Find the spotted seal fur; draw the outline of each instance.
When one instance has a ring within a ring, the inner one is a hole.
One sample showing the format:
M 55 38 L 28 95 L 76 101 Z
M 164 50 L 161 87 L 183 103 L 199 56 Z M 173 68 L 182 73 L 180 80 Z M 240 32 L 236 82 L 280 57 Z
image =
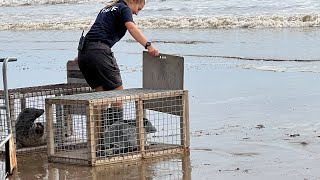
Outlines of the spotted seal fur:
M 25 108 L 25 109 L 21 111 L 17 119 L 16 124 L 16 143 L 17 149 L 24 147 L 30 147 L 34 146 L 43 145 L 42 136 L 43 138 L 44 132 L 44 127 L 42 123 L 38 122 L 35 123 L 35 120 L 41 116 L 44 112 L 44 110 L 42 109 L 30 108 Z
M 127 120 L 119 121 L 114 122 L 111 126 L 107 127 L 107 128 L 104 134 L 104 145 L 102 149 L 98 150 L 98 156 L 107 156 L 115 154 L 130 152 L 134 151 L 136 150 L 138 146 L 137 141 L 136 122 L 135 118 L 131 120 Z M 144 118 L 143 124 L 145 130 L 145 134 L 155 133 L 157 130 L 148 119 Z M 145 136 L 145 143 L 147 139 L 147 136 Z

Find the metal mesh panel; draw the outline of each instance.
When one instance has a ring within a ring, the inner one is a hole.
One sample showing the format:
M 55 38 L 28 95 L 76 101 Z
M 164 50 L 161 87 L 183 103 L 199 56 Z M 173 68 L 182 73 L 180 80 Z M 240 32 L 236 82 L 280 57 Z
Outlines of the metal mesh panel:
M 0 142 L 2 142 L 8 135 L 9 130 L 7 122 L 6 114 L 6 110 L 2 109 L 0 109 Z M 2 105 L 4 105 L 4 99 L 0 99 L 1 106 Z M 2 148 L 1 146 L 0 148 Z
M 58 153 L 62 152 L 67 156 L 77 158 L 84 159 L 86 155 L 81 151 L 76 150 L 83 149 L 87 149 L 87 136 L 86 121 L 86 117 L 80 113 L 85 111 L 85 107 L 78 105 L 55 104 L 53 107 L 53 127 L 54 147 L 54 151 Z M 67 123 L 70 126 L 66 126 Z M 67 127 L 70 127 L 68 131 Z
M 0 158 L 0 179 L 6 179 L 6 167 L 5 156 L 3 153 Z
M 5 140 L 8 135 L 9 130 L 8 128 L 6 115 L 6 111 L 1 109 L 0 112 L 0 142 L 4 144 L 1 147 L 0 145 L 0 150 L 4 152 L 5 150 Z M 0 158 L 0 179 L 5 179 L 6 177 L 6 167 L 5 154 L 3 153 Z M 0 100 L 3 105 L 4 103 L 4 99 Z
M 106 164 L 150 157 L 161 156 L 170 154 L 183 153 L 188 149 L 188 120 L 187 91 L 179 90 L 162 90 L 140 89 L 127 89 L 119 91 L 98 92 L 87 94 L 81 94 L 57 97 L 50 98 L 46 99 L 47 119 L 51 128 L 48 128 L 49 142 L 48 150 L 49 154 L 49 160 L 53 162 L 62 162 L 74 164 L 93 165 Z M 66 130 L 61 125 L 67 118 L 71 119 L 73 126 L 73 135 L 66 138 L 62 132 Z M 62 108 L 59 112 L 65 112 L 59 115 L 57 109 Z
M 27 87 L 23 88 L 10 89 L 9 92 L 10 110 L 13 133 L 17 146 L 17 154 L 25 154 L 34 153 L 34 151 L 46 151 L 46 138 L 47 134 L 46 125 L 46 120 L 44 111 L 45 107 L 45 99 L 48 98 L 59 96 L 75 94 L 89 92 L 92 90 L 85 84 L 63 83 L 65 84 L 58 84 L 42 86 Z M 32 109 L 27 113 L 35 113 L 35 110 L 41 110 L 39 116 L 27 117 L 25 110 Z M 64 124 L 66 131 L 65 130 L 66 136 L 70 136 L 72 132 L 69 124 Z M 0 91 L 0 105 L 4 105 L 4 95 L 3 91 Z

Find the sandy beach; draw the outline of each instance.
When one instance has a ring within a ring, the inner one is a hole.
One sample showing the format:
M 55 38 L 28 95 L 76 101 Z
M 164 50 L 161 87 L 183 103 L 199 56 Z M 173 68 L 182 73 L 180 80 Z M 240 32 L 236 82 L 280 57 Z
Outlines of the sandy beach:
M 268 179 L 309 180 L 320 179 L 319 167 L 320 163 L 320 133 L 319 110 L 320 87 L 319 83 L 320 62 L 303 62 L 303 60 L 318 60 L 320 56 L 318 49 L 320 40 L 319 29 L 306 29 L 302 31 L 285 29 L 281 30 L 242 30 L 197 31 L 196 36 L 193 30 L 147 30 L 146 34 L 152 38 L 163 53 L 179 55 L 185 57 L 185 89 L 189 90 L 191 141 L 189 157 L 175 157 L 153 161 L 148 161 L 117 168 L 102 167 L 92 168 L 51 163 L 47 163 L 46 154 L 36 154 L 26 157 L 18 157 L 18 171 L 12 179 L 90 179 L 94 180 L 111 179 L 232 179 Z M 8 71 L 9 87 L 13 88 L 66 82 L 66 74 L 65 63 L 76 55 L 75 47 L 79 32 L 75 31 L 41 31 L 37 32 L 1 32 L 0 47 L 8 55 L 13 54 L 18 56 L 18 62 L 9 64 Z M 113 48 L 121 69 L 125 88 L 142 87 L 142 49 L 127 37 Z M 270 59 L 281 59 L 286 61 L 242 60 L 235 58 L 217 57 L 213 56 L 231 56 Z M 12 40 L 5 40 L 8 36 Z M 289 61 L 297 59 L 302 61 Z

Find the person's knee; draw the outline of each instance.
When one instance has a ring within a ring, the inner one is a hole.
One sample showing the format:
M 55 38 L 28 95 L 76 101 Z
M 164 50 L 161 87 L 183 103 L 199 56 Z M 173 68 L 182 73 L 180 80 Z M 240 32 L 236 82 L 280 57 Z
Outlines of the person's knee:
M 123 90 L 124 88 L 122 84 L 121 86 L 120 86 L 114 89 L 117 90 Z
M 93 90 L 98 91 L 109 91 L 107 90 L 106 90 L 102 87 L 104 86 L 99 86 L 97 87 Z M 119 86 L 112 90 L 123 90 L 124 88 L 122 84 L 121 86 Z
M 99 86 L 95 88 L 95 91 L 104 91 L 104 90 L 103 86 Z

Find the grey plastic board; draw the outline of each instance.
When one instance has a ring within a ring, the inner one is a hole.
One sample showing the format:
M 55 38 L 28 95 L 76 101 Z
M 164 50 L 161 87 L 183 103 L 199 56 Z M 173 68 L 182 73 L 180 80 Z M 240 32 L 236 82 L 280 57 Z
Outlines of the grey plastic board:
M 160 54 L 159 58 L 151 56 L 148 52 L 144 51 L 143 54 L 143 88 L 157 89 L 172 90 L 183 90 L 184 80 L 184 58 L 177 56 L 165 54 Z M 182 116 L 182 99 L 170 98 L 161 99 L 145 101 L 144 108 L 151 110 Z M 176 109 L 173 112 L 172 108 Z
M 182 90 L 184 83 L 184 58 L 182 57 L 166 54 L 162 54 L 158 57 L 151 56 L 148 52 L 144 51 L 143 54 L 143 88 L 157 89 L 161 89 Z

